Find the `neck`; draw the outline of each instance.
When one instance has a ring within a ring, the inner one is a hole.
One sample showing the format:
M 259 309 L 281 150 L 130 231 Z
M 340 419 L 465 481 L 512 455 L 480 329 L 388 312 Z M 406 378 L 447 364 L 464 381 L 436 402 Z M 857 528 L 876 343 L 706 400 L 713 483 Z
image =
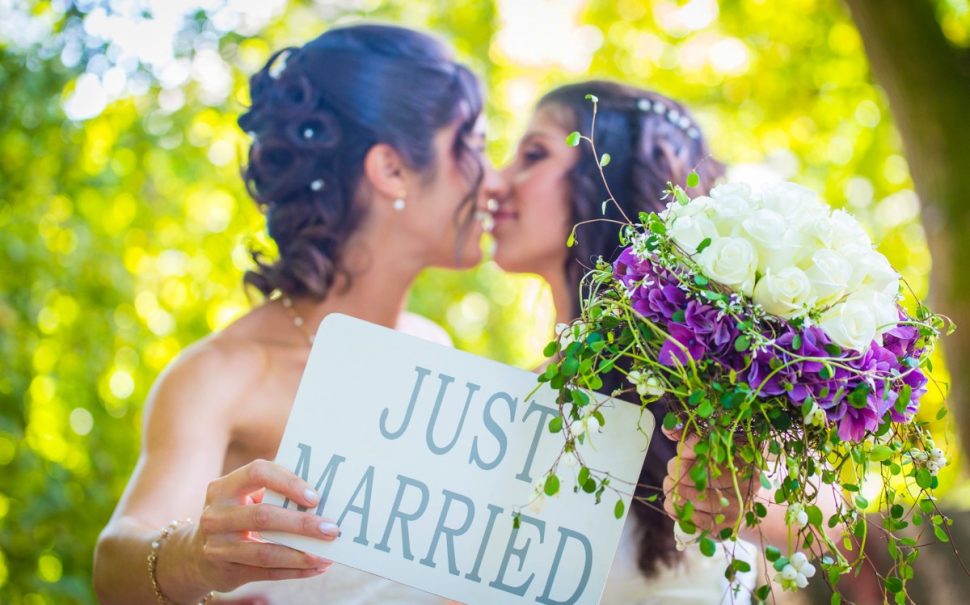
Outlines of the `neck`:
M 573 316 L 573 300 L 578 294 L 569 282 L 563 262 L 555 267 L 541 273 L 541 277 L 549 284 L 555 309 L 556 323 L 568 323 L 575 319 Z
M 357 247 L 350 243 L 353 248 L 348 249 L 346 259 L 351 277 L 348 283 L 346 278 L 339 277 L 324 300 L 318 303 L 306 298 L 294 300 L 294 308 L 304 320 L 310 331 L 315 331 L 320 322 L 330 313 L 341 313 L 391 328 L 395 327 L 404 309 L 409 288 L 423 267 L 419 262 L 410 262 L 406 256 L 393 255 L 388 251 L 392 248 L 369 245 Z M 391 266 L 394 270 L 385 270 Z

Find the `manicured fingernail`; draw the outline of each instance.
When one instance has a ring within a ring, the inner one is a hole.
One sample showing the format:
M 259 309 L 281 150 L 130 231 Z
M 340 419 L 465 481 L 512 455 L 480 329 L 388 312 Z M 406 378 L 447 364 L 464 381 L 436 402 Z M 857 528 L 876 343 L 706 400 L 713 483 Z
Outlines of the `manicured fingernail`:
M 319 494 L 315 491 L 307 487 L 304 492 L 305 499 L 311 503 L 316 503 L 320 498 Z
M 339 528 L 336 524 L 328 522 L 323 522 L 319 524 L 319 528 L 322 533 L 328 535 L 335 537 L 339 536 L 340 532 Z
M 675 430 L 680 430 L 684 428 L 684 424 L 682 422 L 678 422 L 674 427 Z

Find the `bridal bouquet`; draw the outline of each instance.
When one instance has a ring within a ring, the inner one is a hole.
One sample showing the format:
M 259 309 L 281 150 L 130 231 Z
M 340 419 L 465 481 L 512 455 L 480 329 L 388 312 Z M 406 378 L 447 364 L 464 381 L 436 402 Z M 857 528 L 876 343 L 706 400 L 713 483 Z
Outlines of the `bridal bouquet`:
M 540 379 L 559 391 L 560 416 L 550 423 L 550 430 L 563 434 L 563 456 L 578 456 L 577 442 L 592 438 L 603 418 L 592 392 L 601 389 L 608 374 L 619 387 L 611 394 L 649 406 L 666 405 L 663 427 L 699 437 L 689 477 L 700 491 L 726 473 L 743 508 L 738 518 L 717 518 L 730 526 L 713 536 L 692 522 L 695 503 L 675 500 L 678 538 L 697 542 L 705 555 L 714 555 L 716 539 L 734 539 L 743 527 L 756 528 L 768 513 L 766 499 L 787 508 L 788 549 L 764 548 L 775 581 L 785 589 L 803 588 L 818 570 L 835 591 L 833 603 L 840 602 L 837 579 L 863 564 L 862 548 L 871 532 L 878 531 L 895 565 L 883 580 L 888 599 L 902 604 L 924 531 L 946 543 L 950 521 L 937 511 L 933 495 L 938 473 L 948 460 L 916 413 L 929 384 L 930 358 L 938 338 L 952 326 L 913 297 L 903 300 L 900 278 L 851 214 L 828 207 L 813 191 L 789 182 L 757 190 L 740 182 L 715 187 L 708 196 L 690 199 L 680 187 L 670 186 L 667 209 L 658 214 L 644 214 L 620 227 L 621 255 L 611 264 L 601 260 L 585 278 L 581 317 L 564 327 L 545 351 L 552 361 Z M 599 499 L 614 486 L 606 469 L 593 470 L 578 461 L 579 485 Z M 745 480 L 760 481 L 763 491 L 755 498 L 742 497 Z M 861 489 L 881 480 L 878 502 L 870 502 Z M 751 566 L 738 558 L 728 565 L 728 579 Z M 755 591 L 756 599 L 767 600 L 772 586 L 765 584 Z M 841 545 L 828 537 L 830 528 L 841 528 Z M 880 524 L 864 514 L 877 509 L 883 513 Z M 593 140 L 573 133 L 568 143 Z M 686 184 L 695 186 L 698 176 L 692 172 Z

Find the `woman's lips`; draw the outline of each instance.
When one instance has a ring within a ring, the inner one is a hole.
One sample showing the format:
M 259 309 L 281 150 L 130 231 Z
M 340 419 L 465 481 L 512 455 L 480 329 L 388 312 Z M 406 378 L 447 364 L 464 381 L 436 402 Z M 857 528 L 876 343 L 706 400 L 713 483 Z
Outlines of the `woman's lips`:
M 491 213 L 493 218 L 496 223 L 498 223 L 514 219 L 518 216 L 516 213 L 510 210 L 504 209 L 500 209 L 496 211 Z

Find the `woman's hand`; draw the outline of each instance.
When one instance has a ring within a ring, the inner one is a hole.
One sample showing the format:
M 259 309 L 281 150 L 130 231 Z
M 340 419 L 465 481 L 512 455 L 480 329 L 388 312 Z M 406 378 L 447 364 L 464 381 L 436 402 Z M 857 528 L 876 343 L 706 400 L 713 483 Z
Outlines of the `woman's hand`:
M 756 474 L 749 477 L 740 472 L 737 478 L 741 501 L 735 488 L 733 474 L 725 467 L 719 477 L 709 477 L 705 491 L 699 490 L 690 475 L 691 470 L 696 462 L 697 456 L 694 448 L 700 439 L 697 435 L 688 435 L 682 439 L 682 431 L 668 431 L 664 428 L 664 434 L 669 438 L 678 442 L 677 455 L 668 461 L 667 474 L 663 484 L 663 490 L 665 495 L 664 508 L 666 513 L 676 521 L 677 517 L 675 506 L 682 506 L 688 502 L 692 503 L 694 511 L 691 519 L 699 529 L 709 531 L 716 537 L 725 527 L 733 527 L 742 511 L 742 501 L 749 502 L 755 495 L 759 485 Z
M 225 592 L 252 581 L 303 578 L 320 574 L 332 564 L 330 560 L 285 546 L 262 541 L 259 532 L 273 531 L 300 535 L 323 540 L 332 540 L 339 536 L 339 530 L 333 522 L 316 516 L 311 511 L 301 512 L 261 503 L 264 489 L 276 491 L 298 504 L 308 507 L 316 506 L 320 497 L 307 483 L 283 467 L 265 460 L 256 460 L 208 484 L 203 511 L 198 524 L 192 526 L 190 540 L 199 561 L 198 568 L 203 585 Z

